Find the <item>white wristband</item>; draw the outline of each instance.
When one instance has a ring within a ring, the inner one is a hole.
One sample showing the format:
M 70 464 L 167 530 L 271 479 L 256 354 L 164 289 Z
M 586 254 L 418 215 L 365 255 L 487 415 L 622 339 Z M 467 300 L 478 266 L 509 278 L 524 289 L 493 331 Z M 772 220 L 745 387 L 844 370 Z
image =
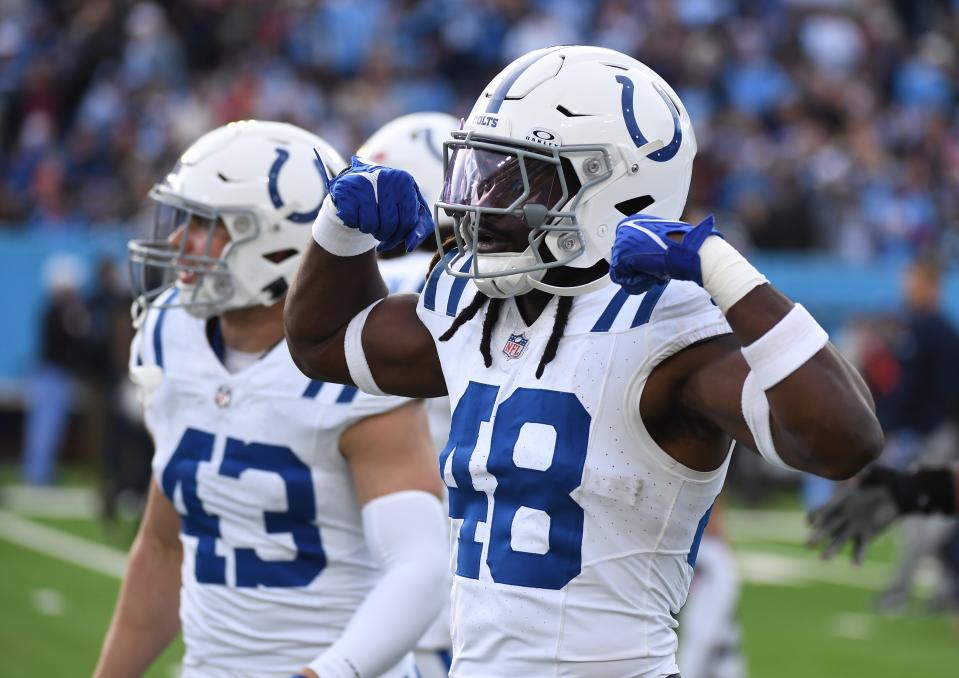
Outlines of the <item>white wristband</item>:
M 786 468 L 791 468 L 781 458 L 775 448 L 771 427 L 769 402 L 764 391 L 760 386 L 753 372 L 749 372 L 743 385 L 741 397 L 741 407 L 744 420 L 753 436 L 757 452 L 765 459 L 774 465 Z
M 337 216 L 331 197 L 327 194 L 312 228 L 313 239 L 319 246 L 334 255 L 344 257 L 355 256 L 364 253 L 377 246 L 378 242 L 374 236 L 346 226 L 342 220 Z
M 703 286 L 711 296 L 724 314 L 737 302 L 754 288 L 769 281 L 756 269 L 734 248 L 719 236 L 709 236 L 699 250 Z
M 825 346 L 829 339 L 826 332 L 801 304 L 795 304 L 793 308 L 771 329 L 750 345 L 742 348 L 742 354 L 749 365 L 760 388 L 765 392 L 786 378 L 809 360 Z
M 382 300 L 378 300 L 371 304 L 351 319 L 347 327 L 344 340 L 344 352 L 351 379 L 358 389 L 366 393 L 379 396 L 389 395 L 380 389 L 376 383 L 366 358 L 362 342 L 362 331 L 369 313 Z

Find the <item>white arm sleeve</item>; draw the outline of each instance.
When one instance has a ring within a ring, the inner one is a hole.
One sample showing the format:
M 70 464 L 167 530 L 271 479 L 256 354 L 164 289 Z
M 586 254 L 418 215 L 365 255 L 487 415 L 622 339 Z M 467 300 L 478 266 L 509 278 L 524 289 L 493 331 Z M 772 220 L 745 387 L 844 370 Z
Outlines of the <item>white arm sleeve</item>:
M 792 468 L 782 460 L 775 448 L 771 426 L 769 403 L 765 393 L 754 373 L 750 371 L 747 375 L 742 388 L 741 402 L 743 417 L 756 443 L 757 452 L 771 464 L 784 468 Z
M 383 570 L 382 576 L 355 613 L 344 632 L 332 646 L 308 666 L 322 678 L 372 678 L 385 672 L 411 651 L 441 609 L 444 599 L 450 594 L 445 585 L 448 566 L 448 522 L 438 498 L 424 491 L 409 490 L 378 497 L 365 505 L 362 511 L 364 533 L 369 548 Z

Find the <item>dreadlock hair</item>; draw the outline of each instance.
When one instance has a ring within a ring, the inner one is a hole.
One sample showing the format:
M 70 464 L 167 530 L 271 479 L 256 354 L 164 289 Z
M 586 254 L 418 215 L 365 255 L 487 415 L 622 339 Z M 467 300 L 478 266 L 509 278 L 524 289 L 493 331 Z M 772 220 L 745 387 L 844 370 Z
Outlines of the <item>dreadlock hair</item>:
M 499 298 L 490 298 L 484 293 L 477 291 L 470 303 L 459 312 L 450 326 L 438 339 L 443 342 L 449 341 L 462 325 L 474 318 L 481 308 L 489 301 L 489 306 L 482 328 L 480 351 L 487 369 L 492 366 L 491 342 L 492 334 L 501 312 L 503 300 Z M 535 374 L 537 379 L 541 378 L 547 365 L 555 358 L 560 340 L 563 336 L 570 314 L 574 297 L 564 296 L 559 299 L 552 329 Z M 429 267 L 430 272 L 439 263 L 441 258 L 456 245 L 455 237 L 450 236 L 442 244 L 442 249 L 435 253 Z
M 535 374 L 537 379 L 541 378 L 547 364 L 553 360 L 557 352 L 559 343 L 564 334 L 565 328 L 568 322 L 573 302 L 573 296 L 561 296 L 558 302 L 552 330 L 539 363 Z
M 499 298 L 490 298 L 478 291 L 470 303 L 460 311 L 447 331 L 439 337 L 439 341 L 449 341 L 460 327 L 473 318 L 488 301 L 489 307 L 483 323 L 480 350 L 487 368 L 492 366 L 491 342 L 492 334 L 501 312 L 503 300 Z M 573 297 L 564 296 L 559 299 L 552 329 L 535 374 L 537 379 L 541 378 L 547 365 L 555 358 L 559 343 L 564 334 L 573 303 Z

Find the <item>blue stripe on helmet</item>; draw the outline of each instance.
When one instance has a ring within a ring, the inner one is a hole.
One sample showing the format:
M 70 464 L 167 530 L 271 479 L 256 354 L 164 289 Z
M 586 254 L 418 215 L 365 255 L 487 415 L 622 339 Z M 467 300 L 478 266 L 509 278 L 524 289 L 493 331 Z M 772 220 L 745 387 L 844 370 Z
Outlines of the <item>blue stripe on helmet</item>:
M 556 47 L 544 52 L 534 52 L 526 55 L 515 63 L 514 68 L 504 77 L 491 97 L 485 112 L 494 114 L 498 113 L 512 86 L 526 70 L 541 58 L 559 49 L 563 49 L 561 47 Z

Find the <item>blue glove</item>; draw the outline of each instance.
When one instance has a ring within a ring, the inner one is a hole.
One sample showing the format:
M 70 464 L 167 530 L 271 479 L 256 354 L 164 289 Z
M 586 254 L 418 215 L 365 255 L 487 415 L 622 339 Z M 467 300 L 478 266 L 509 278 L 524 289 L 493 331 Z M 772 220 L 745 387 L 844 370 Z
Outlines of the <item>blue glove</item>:
M 331 180 L 327 179 L 327 185 L 339 218 L 348 226 L 372 235 L 380 241 L 377 251 L 387 251 L 404 242 L 407 251 L 412 251 L 434 231 L 432 212 L 411 175 L 403 170 L 366 163 L 354 155 L 350 167 Z M 322 162 L 317 152 L 317 158 L 322 166 Z
M 699 285 L 703 284 L 698 250 L 709 235 L 723 236 L 714 228 L 714 219 L 711 214 L 695 227 L 680 221 L 672 221 L 649 215 L 637 214 L 622 220 L 618 225 L 610 261 L 610 278 L 631 294 L 641 294 L 655 285 L 672 279 L 693 281 Z M 685 234 L 678 243 L 667 236 L 674 233 Z

